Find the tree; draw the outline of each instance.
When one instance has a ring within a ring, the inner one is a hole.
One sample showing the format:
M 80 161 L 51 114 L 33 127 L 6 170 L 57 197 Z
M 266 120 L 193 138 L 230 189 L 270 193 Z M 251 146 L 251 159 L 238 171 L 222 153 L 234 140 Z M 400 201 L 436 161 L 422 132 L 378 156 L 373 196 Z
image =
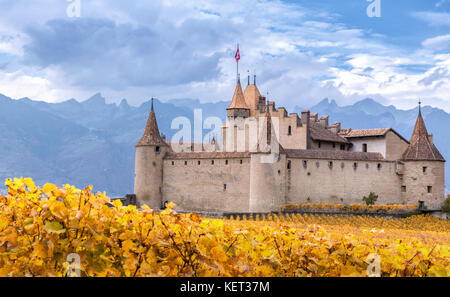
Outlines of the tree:
M 377 196 L 374 192 L 370 192 L 369 196 L 367 197 L 365 196 L 361 199 L 368 205 L 374 205 L 377 199 L 378 199 L 378 194 Z
M 442 211 L 446 213 L 450 213 L 450 193 L 447 197 L 447 199 L 445 201 L 443 206 L 442 207 Z

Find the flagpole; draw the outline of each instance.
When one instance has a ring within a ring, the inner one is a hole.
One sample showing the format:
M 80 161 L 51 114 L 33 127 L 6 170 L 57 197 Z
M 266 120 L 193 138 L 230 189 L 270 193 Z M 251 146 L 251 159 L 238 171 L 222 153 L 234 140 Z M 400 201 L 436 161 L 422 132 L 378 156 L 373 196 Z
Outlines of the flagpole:
M 237 59 L 237 81 L 239 81 L 239 70 L 238 72 L 239 59 Z M 239 44 L 237 44 L 237 49 L 239 52 Z

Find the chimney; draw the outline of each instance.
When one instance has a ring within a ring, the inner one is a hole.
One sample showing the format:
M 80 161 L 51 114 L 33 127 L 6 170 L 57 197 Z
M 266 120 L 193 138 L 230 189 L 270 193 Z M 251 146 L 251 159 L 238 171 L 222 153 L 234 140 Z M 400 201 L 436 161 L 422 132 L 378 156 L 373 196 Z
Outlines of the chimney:
M 330 131 L 332 131 L 332 132 L 337 134 L 338 133 L 340 132 L 341 128 L 341 124 L 340 122 L 336 122 L 330 127 Z
M 326 129 L 328 127 L 329 123 L 329 117 L 327 116 L 322 116 L 320 119 L 320 125 L 324 128 Z

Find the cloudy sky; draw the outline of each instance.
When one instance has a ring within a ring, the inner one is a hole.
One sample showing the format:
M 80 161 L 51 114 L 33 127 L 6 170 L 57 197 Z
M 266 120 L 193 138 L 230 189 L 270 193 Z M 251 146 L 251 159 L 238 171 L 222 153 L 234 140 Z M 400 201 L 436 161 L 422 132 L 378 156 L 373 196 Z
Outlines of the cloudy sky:
M 371 97 L 385 104 L 393 104 L 400 108 L 414 107 L 420 97 L 426 104 L 450 110 L 450 0 L 372 0 L 381 2 L 381 17 L 368 18 L 367 7 L 372 3 L 366 0 L 305 0 L 275 1 L 253 0 L 132 0 L 0 0 L 0 93 L 15 98 L 27 97 L 50 102 L 57 102 L 73 98 L 82 101 L 100 91 L 111 102 L 117 102 L 126 97 L 131 105 L 138 105 L 154 96 L 163 100 L 178 98 L 195 98 L 205 102 L 210 101 L 230 100 L 234 89 L 236 70 L 234 56 L 236 44 L 240 44 L 241 57 L 240 70 L 243 83 L 247 82 L 247 70 L 257 74 L 257 82 L 262 94 L 269 93 L 269 99 L 287 107 L 312 105 L 325 98 L 335 99 L 339 105 L 349 104 L 363 98 Z M 80 3 L 81 10 L 78 14 L 76 1 Z

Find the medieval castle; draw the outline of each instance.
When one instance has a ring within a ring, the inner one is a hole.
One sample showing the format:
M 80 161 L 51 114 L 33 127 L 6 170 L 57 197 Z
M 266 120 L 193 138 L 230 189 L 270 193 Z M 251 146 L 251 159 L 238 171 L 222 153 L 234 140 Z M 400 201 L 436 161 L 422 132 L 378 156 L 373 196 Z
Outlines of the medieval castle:
M 264 213 L 274 211 L 287 204 L 316 203 L 337 203 L 341 204 L 362 203 L 362 197 L 374 192 L 379 196 L 377 204 L 413 204 L 432 209 L 439 209 L 444 201 L 444 159 L 433 143 L 432 135 L 428 133 L 420 109 L 410 142 L 391 128 L 354 130 L 341 128 L 339 121 L 330 125 L 328 116 L 319 117 L 317 113 L 302 111 L 300 116 L 295 113 L 288 113 L 284 107 L 275 108 L 275 102 L 266 102 L 266 97 L 261 96 L 255 82 L 250 85 L 250 78 L 244 92 L 238 77 L 233 97 L 227 111 L 227 120 L 223 127 L 220 145 L 214 141 L 208 144 L 200 144 L 200 151 L 193 147 L 199 144 L 181 143 L 182 150 L 176 149 L 160 135 L 153 106 L 150 112 L 143 136 L 136 144 L 135 175 L 134 189 L 138 202 L 160 210 L 168 200 L 176 203 L 176 210 L 183 211 L 221 213 Z

